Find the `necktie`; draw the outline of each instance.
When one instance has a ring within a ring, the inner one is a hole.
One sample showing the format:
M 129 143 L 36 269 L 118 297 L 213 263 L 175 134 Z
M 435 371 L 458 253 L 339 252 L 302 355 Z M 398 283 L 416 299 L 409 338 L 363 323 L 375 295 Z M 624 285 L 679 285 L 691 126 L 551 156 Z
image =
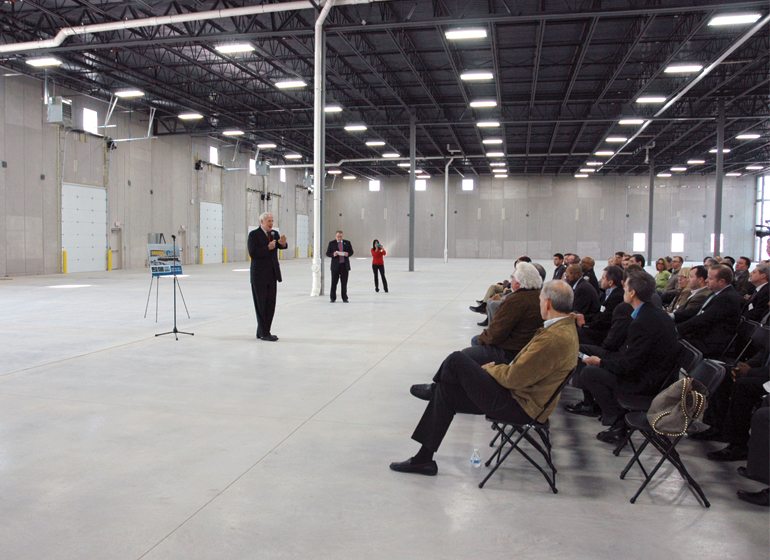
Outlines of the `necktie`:
M 342 253 L 343 251 L 343 243 L 342 241 L 338 241 L 338 252 Z M 344 263 L 344 255 L 340 254 L 338 258 L 340 263 Z

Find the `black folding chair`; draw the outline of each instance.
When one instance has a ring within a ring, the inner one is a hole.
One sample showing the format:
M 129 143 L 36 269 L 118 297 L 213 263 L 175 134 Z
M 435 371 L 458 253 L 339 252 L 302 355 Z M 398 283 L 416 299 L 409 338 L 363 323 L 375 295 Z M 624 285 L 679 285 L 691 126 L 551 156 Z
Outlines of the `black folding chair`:
M 691 371 L 703 360 L 703 353 L 685 340 L 678 340 L 678 347 L 676 365 L 660 386 L 658 392 L 660 392 L 678 379 L 682 375 L 686 375 Z M 628 412 L 646 412 L 649 408 L 654 397 L 648 395 L 626 394 L 621 393 L 617 397 L 618 402 L 622 408 Z M 630 428 L 627 432 L 625 438 L 619 442 L 613 451 L 614 456 L 618 456 L 622 450 L 628 443 L 636 429 Z
M 741 318 L 735 333 L 723 351 L 719 359 L 729 367 L 740 362 L 751 347 L 755 350 L 762 349 L 766 349 L 768 344 L 768 327 L 754 321 L 741 317 Z M 735 347 L 736 344 L 742 345 L 739 347 Z M 734 350 L 734 354 L 730 352 Z
M 623 480 L 634 463 L 638 463 L 645 479 L 629 502 L 633 503 L 652 479 L 666 460 L 674 466 L 707 508 L 711 506 L 699 484 L 689 473 L 676 449 L 677 444 L 685 437 L 686 431 L 677 436 L 664 436 L 654 431 L 647 420 L 646 412 L 637 411 L 626 415 L 625 419 L 627 426 L 641 433 L 645 439 L 638 449 L 634 449 L 634 443 L 629 439 L 629 444 L 635 452 L 619 476 Z M 716 391 L 725 376 L 725 368 L 716 361 L 707 359 L 697 365 L 690 375 L 693 379 L 700 381 L 706 388 L 709 395 Z M 640 460 L 641 453 L 647 448 L 650 443 L 662 456 L 648 474 Z
M 531 422 L 524 424 L 515 424 L 488 416 L 487 420 L 491 422 L 491 427 L 496 433 L 489 445 L 493 447 L 497 445 L 496 450 L 484 465 L 489 467 L 494 460 L 495 463 L 491 470 L 479 484 L 479 488 L 483 488 L 485 484 L 514 450 L 520 454 L 541 473 L 554 493 L 558 493 L 555 479 L 557 470 L 553 463 L 551 454 L 550 425 L 549 421 L 541 422 L 540 419 L 544 413 L 559 395 L 574 371 L 573 369 L 561 382 L 544 406 L 540 414 Z M 527 441 L 533 449 L 540 453 L 546 464 L 542 465 L 519 446 L 522 440 Z M 546 471 L 546 467 L 550 472 Z

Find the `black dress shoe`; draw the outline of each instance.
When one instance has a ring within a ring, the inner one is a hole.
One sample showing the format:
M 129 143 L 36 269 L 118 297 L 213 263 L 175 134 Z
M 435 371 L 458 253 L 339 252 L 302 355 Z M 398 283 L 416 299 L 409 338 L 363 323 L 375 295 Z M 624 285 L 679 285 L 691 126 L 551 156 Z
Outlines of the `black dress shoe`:
M 737 467 L 737 473 L 743 477 L 752 480 L 759 482 L 766 482 L 766 480 L 763 480 L 756 476 L 752 474 L 748 471 L 747 467 L 743 466 Z
M 766 488 L 757 492 L 749 492 L 742 490 L 738 490 L 737 493 L 738 498 L 744 501 L 757 505 L 766 507 L 770 506 L 770 488 Z
M 707 457 L 709 460 L 722 462 L 744 460 L 748 457 L 748 450 L 746 446 L 737 446 L 729 445 L 721 450 L 714 451 L 707 453 Z
M 597 434 L 597 439 L 603 442 L 612 444 L 616 444 L 622 441 L 626 438 L 627 431 L 625 426 L 619 426 L 617 427 L 611 427 Z
M 489 321 L 488 316 L 484 321 L 476 323 L 479 326 L 485 327 L 489 325 Z
M 278 341 L 278 337 L 275 335 L 269 334 L 261 337 L 261 340 L 266 341 Z
M 375 288 L 375 291 L 378 292 L 379 292 L 379 288 Z
M 344 304 L 345 303 L 347 303 L 350 301 L 347 299 L 343 299 Z
M 485 302 L 482 300 L 474 300 L 478 303 L 476 304 L 482 304 Z
M 595 404 L 589 404 L 584 401 L 580 401 L 580 402 L 569 404 L 564 407 L 567 412 L 580 415 L 591 417 L 600 417 L 600 411 L 599 407 Z
M 435 476 L 437 473 L 437 466 L 436 462 L 432 460 L 428 462 L 420 463 L 413 463 L 413 457 L 402 462 L 394 462 L 389 465 L 390 469 L 397 472 L 417 474 L 428 476 Z
M 414 396 L 422 400 L 429 401 L 431 400 L 434 393 L 435 383 L 428 384 L 415 384 L 410 387 L 410 393 Z
M 486 303 L 482 303 L 476 306 L 469 306 L 469 309 L 472 311 L 483 314 L 486 314 Z

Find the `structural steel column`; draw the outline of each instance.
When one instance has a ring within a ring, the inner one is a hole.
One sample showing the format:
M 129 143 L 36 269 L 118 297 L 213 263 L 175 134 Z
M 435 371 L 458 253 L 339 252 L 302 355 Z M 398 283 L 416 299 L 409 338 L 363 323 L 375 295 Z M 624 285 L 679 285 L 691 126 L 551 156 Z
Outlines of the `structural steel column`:
M 647 264 L 654 262 L 653 253 L 653 232 L 654 210 L 655 173 L 654 156 L 649 156 L 649 191 L 648 214 L 647 245 L 646 249 L 647 255 Z
M 414 114 L 410 114 L 410 163 L 409 186 L 409 271 L 414 271 L 414 250 L 415 228 L 415 183 L 416 151 L 416 118 Z
M 716 148 L 717 152 L 716 163 L 716 183 L 715 204 L 713 256 L 718 256 L 720 252 L 723 189 L 724 165 L 724 139 L 725 117 L 725 110 L 724 101 L 720 99 L 718 103 L 717 132 L 717 137 Z

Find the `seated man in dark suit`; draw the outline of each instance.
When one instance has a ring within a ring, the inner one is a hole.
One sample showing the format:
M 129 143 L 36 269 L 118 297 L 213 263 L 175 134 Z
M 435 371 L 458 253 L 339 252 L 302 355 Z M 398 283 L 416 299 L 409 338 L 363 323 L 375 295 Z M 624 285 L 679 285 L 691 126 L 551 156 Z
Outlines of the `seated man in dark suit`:
M 649 395 L 657 394 L 664 380 L 673 372 L 676 359 L 677 338 L 673 322 L 662 309 L 657 308 L 650 303 L 655 290 L 655 279 L 643 270 L 633 269 L 628 271 L 624 284 L 624 301 L 634 308 L 625 343 L 619 351 L 606 353 L 603 357 L 587 356 L 582 359 L 586 366 L 580 373 L 580 384 L 592 394 L 601 409 L 602 424 L 610 427 L 596 436 L 599 440 L 614 444 L 625 436 L 624 412 L 616 400 L 618 392 Z
M 770 290 L 768 284 L 770 277 L 770 264 L 766 263 L 758 263 L 754 269 L 750 274 L 750 283 L 754 289 L 753 293 L 745 298 L 744 304 L 742 310 L 742 316 L 746 319 L 759 322 L 767 312 Z
M 738 467 L 738 473 L 747 478 L 765 484 L 770 483 L 770 467 L 768 459 L 770 455 L 770 403 L 766 396 L 761 405 L 754 413 L 751 420 L 751 436 L 749 440 L 749 447 L 746 467 Z M 737 491 L 738 499 L 757 505 L 766 507 L 770 506 L 770 488 L 766 487 L 760 491 L 752 492 L 741 490 Z
M 530 262 L 518 262 L 511 278 L 511 293 L 502 300 L 489 325 L 480 335 L 474 336 L 471 342 L 472 346 L 462 351 L 480 365 L 491 362 L 496 363 L 509 363 L 531 339 L 543 323 L 540 315 L 539 296 L 542 280 L 536 268 Z
M 690 270 L 688 283 L 689 293 L 686 300 L 677 307 L 672 313 L 672 317 L 676 323 L 681 323 L 695 316 L 701 308 L 703 304 L 711 294 L 711 292 L 707 285 L 708 275 L 708 271 L 703 265 L 697 265 Z
M 579 328 L 578 332 L 581 344 L 601 344 L 609 331 L 612 321 L 612 315 L 616 306 L 623 302 L 623 289 L 622 285 L 623 271 L 619 266 L 609 266 L 604 269 L 601 277 L 600 284 L 603 291 L 599 301 L 600 305 L 599 312 L 589 315 L 576 314 L 576 321 Z
M 595 261 L 591 256 L 586 256 L 581 259 L 580 263 L 584 278 L 588 281 L 597 293 L 597 294 L 601 293 L 600 285 L 596 277 L 594 269 L 595 265 Z
M 543 422 L 556 406 L 556 398 L 546 410 L 544 405 L 573 368 L 578 349 L 578 339 L 574 321 L 570 316 L 573 293 L 569 286 L 560 280 L 551 280 L 543 285 L 539 298 L 541 316 L 545 321 L 545 325 L 509 364 L 486 364 L 481 366 L 461 352 L 454 352 L 444 360 L 434 378 L 434 384 L 412 386 L 412 394 L 429 402 L 412 436 L 422 446 L 416 455 L 405 461 L 390 463 L 390 470 L 432 476 L 437 474 L 437 465 L 433 458 L 449 428 L 456 413 L 485 414 L 510 422 L 527 423 L 539 416 Z
M 679 335 L 700 350 L 706 358 L 719 358 L 736 331 L 740 319 L 742 299 L 732 285 L 733 274 L 730 268 L 724 265 L 714 265 L 708 271 L 708 286 L 712 293 L 695 316 L 677 325 Z
M 590 315 L 599 311 L 599 303 L 598 294 L 583 276 L 582 270 L 579 264 L 568 265 L 563 278 L 573 289 L 574 294 L 573 311 L 585 315 Z
M 750 281 L 750 268 L 752 263 L 749 257 L 741 256 L 736 263 L 734 269 L 734 279 L 733 284 L 737 291 L 743 296 L 749 296 L 754 292 L 754 287 Z

